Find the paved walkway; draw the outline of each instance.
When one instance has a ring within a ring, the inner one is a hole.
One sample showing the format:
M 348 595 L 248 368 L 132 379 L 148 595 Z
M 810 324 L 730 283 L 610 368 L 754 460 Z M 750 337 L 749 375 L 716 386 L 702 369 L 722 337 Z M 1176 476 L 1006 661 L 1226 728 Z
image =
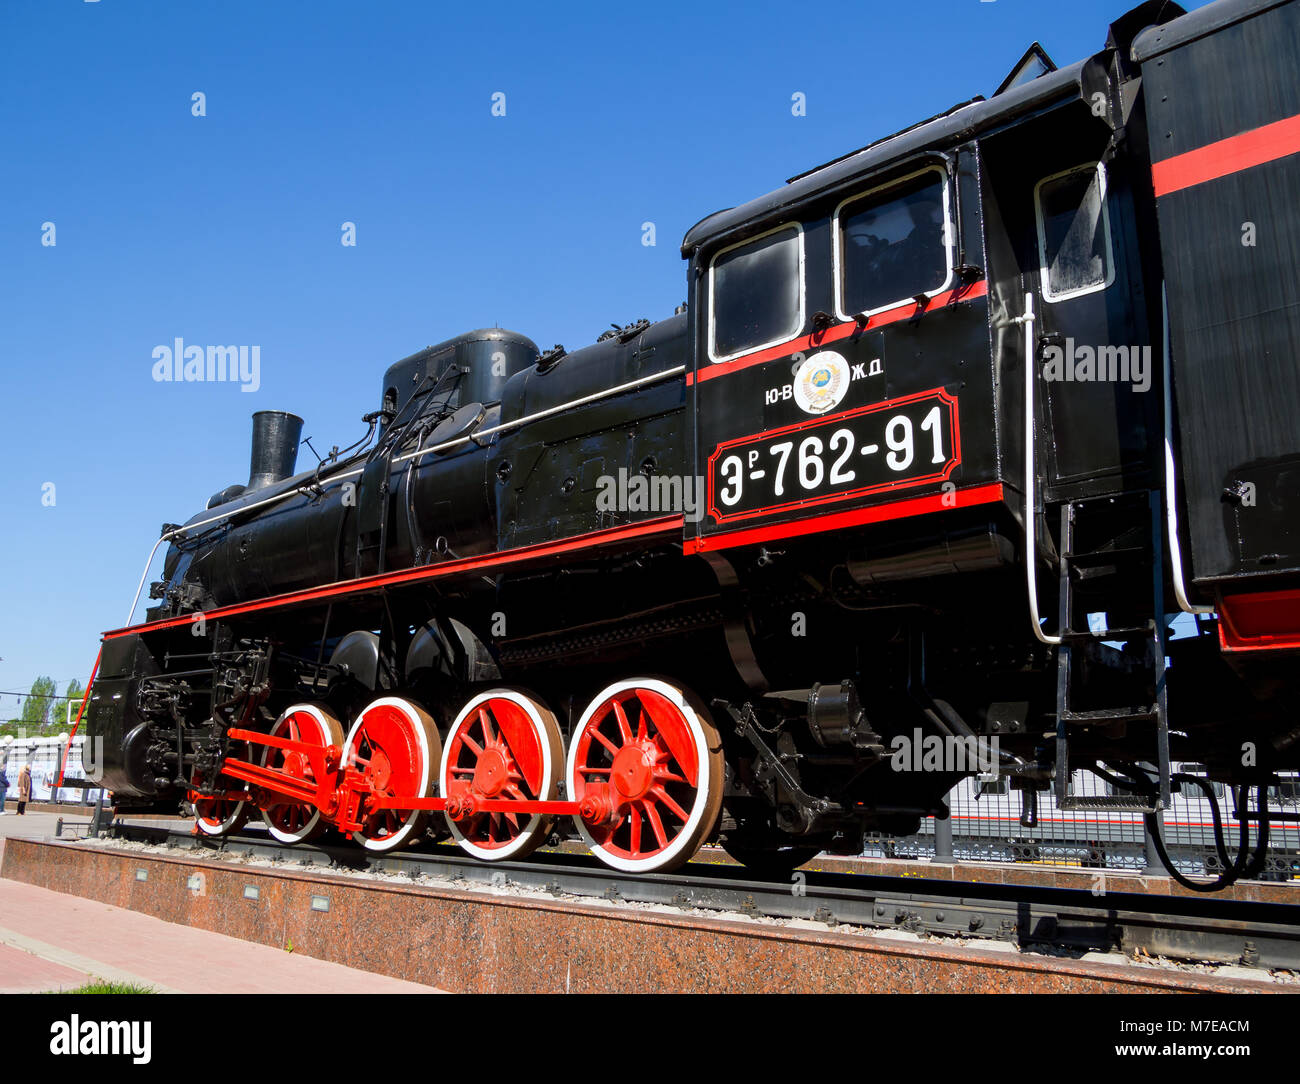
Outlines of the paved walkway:
M 118 907 L 0 877 L 0 993 L 26 993 L 72 989 L 96 978 L 151 987 L 159 992 L 210 993 L 437 993 L 436 989 L 169 922 Z M 43 837 L 54 835 L 55 815 L 29 813 L 21 818 L 11 814 L 0 817 L 0 837 Z

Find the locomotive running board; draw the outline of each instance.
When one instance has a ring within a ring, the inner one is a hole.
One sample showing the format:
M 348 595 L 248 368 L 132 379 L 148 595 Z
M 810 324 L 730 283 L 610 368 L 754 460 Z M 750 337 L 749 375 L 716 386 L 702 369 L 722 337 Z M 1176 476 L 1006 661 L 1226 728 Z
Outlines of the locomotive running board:
M 201 617 L 206 621 L 220 621 L 246 614 L 377 592 L 386 588 L 443 578 L 485 574 L 529 565 L 575 551 L 615 549 L 626 544 L 656 540 L 680 545 L 687 555 L 887 521 L 1003 501 L 1004 495 L 1002 483 L 987 483 L 943 493 L 905 499 L 768 526 L 756 527 L 680 542 L 686 521 L 682 515 L 665 516 L 480 556 L 454 559 L 431 565 L 379 574 L 110 630 L 103 633 L 103 640 L 191 626 Z
M 669 542 L 680 538 L 684 523 L 683 515 L 670 515 L 480 556 L 454 559 L 431 565 L 379 574 L 187 614 L 107 631 L 102 636 L 107 639 L 193 625 L 201 617 L 207 621 L 219 621 L 249 613 L 294 606 L 346 596 L 377 592 L 386 588 L 452 576 L 477 575 L 542 561 L 577 550 L 613 549 L 628 543 L 658 539 Z
M 686 554 L 697 554 L 724 549 L 734 548 L 833 530 L 838 530 L 991 503 L 1000 503 L 1005 499 L 1002 483 L 989 483 L 944 492 L 803 518 L 769 526 L 752 527 L 689 539 L 683 544 Z

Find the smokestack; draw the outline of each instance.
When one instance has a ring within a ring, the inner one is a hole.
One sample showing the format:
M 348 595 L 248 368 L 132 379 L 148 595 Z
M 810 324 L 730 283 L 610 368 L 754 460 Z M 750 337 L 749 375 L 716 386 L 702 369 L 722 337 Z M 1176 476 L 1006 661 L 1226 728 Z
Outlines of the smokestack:
M 265 410 L 253 413 L 253 432 L 249 483 L 246 492 L 266 487 L 294 474 L 303 419 L 289 412 Z

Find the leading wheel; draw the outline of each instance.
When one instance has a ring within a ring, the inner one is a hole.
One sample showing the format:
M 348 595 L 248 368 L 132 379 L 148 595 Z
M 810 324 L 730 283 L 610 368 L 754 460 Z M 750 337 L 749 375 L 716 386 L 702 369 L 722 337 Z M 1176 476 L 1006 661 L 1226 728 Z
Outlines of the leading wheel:
M 343 748 L 342 765 L 362 772 L 375 795 L 392 798 L 421 798 L 429 796 L 441 756 L 441 743 L 431 716 L 412 701 L 399 697 L 382 697 L 365 707 L 350 730 Z M 363 815 L 362 828 L 354 837 L 369 851 L 384 852 L 420 841 L 428 814 L 421 810 L 379 809 Z
M 719 735 L 704 709 L 685 688 L 662 678 L 638 678 L 611 684 L 593 700 L 577 724 L 569 754 L 567 775 L 570 798 L 579 802 L 584 815 L 574 819 L 582 836 L 604 863 L 623 871 L 638 872 L 673 869 L 689 861 L 716 824 L 722 803 L 723 759 Z
M 298 802 L 265 790 L 260 814 L 271 836 L 288 845 L 313 840 L 325 830 L 326 823 L 320 810 L 310 803 Z M 326 748 L 331 745 L 338 746 L 342 743 L 343 733 L 341 724 L 325 704 L 301 703 L 287 708 L 277 719 L 270 732 L 271 736 Z M 260 763 L 306 783 L 314 784 L 316 780 L 308 755 L 263 745 Z
M 196 771 L 191 780 L 192 789 L 187 796 L 194 808 L 197 829 L 202 834 L 213 837 L 220 837 L 237 831 L 245 825 L 249 813 L 246 800 L 240 799 L 228 799 L 219 795 L 203 795 L 197 791 L 203 779 Z M 246 786 L 243 782 L 220 775 L 217 781 L 218 788 L 233 792 L 243 792 Z
M 469 854 L 487 861 L 526 856 L 547 838 L 553 817 L 498 811 L 473 811 L 475 803 L 485 800 L 557 800 L 563 764 L 562 738 L 554 715 L 540 701 L 522 690 L 501 687 L 474 696 L 460 712 L 447 737 L 440 774 L 442 795 L 468 811 L 455 820 L 448 812 L 447 822 L 456 841 Z

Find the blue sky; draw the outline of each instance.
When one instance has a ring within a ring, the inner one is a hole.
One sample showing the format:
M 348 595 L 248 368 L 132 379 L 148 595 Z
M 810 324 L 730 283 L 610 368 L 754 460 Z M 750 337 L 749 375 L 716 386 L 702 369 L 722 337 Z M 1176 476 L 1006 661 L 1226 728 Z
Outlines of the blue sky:
M 425 345 L 492 323 L 574 349 L 612 323 L 667 316 L 686 297 L 679 239 L 703 215 L 767 192 L 794 174 L 980 93 L 989 94 L 1035 36 L 1062 65 L 1098 51 L 1125 0 L 886 3 L 437 3 L 4 0 L 0 7 L 0 118 L 6 151 L 0 177 L 0 367 L 6 469 L 0 475 L 0 690 L 26 690 L 37 674 L 85 681 L 102 630 L 121 625 L 159 525 L 188 519 L 216 489 L 247 479 L 251 412 L 271 408 L 296 411 L 320 451 L 361 436 L 360 415 L 377 407 L 383 368 Z M 261 388 L 249 394 L 236 383 L 156 383 L 152 351 L 180 336 L 188 344 L 259 345 Z M 343 222 L 356 223 L 356 247 L 341 245 Z M 791 115 L 793 93 L 806 94 L 807 116 Z M 655 223 L 657 245 L 642 245 L 642 223 Z M 17 700 L 2 696 L 0 718 L 17 716 Z M 194 92 L 205 94 L 206 117 L 192 115 Z M 494 93 L 505 94 L 506 116 L 492 116 Z

